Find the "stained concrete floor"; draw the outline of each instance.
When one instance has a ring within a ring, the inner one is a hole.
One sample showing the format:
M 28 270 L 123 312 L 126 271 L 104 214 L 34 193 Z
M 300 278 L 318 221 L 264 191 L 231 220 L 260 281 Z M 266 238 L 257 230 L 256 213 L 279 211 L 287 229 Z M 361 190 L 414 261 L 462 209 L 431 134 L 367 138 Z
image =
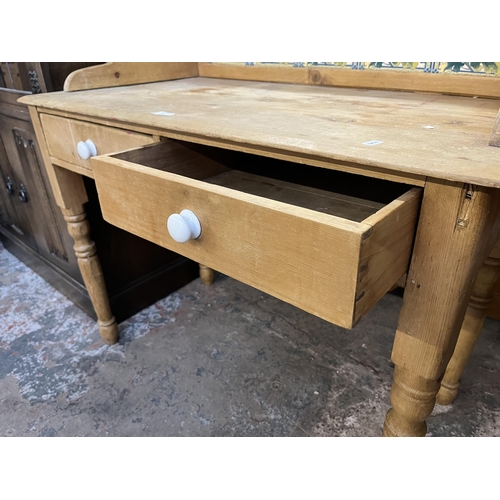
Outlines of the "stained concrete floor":
M 353 331 L 341 329 L 221 274 L 211 287 L 204 287 L 198 279 L 121 324 L 121 341 L 113 347 L 101 343 L 96 323 L 0 245 L 0 436 L 379 436 L 389 400 L 393 368 L 389 359 L 402 298 L 388 293 Z M 500 436 L 500 323 L 489 318 L 464 376 L 459 396 L 451 407 L 437 407 L 428 421 L 429 436 Z

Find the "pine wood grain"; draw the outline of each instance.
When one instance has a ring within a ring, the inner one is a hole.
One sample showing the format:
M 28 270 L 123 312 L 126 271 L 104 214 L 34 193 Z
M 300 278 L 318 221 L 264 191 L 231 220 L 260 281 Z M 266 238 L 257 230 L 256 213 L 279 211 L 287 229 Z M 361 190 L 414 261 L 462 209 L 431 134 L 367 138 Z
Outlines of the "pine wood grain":
M 215 276 L 215 271 L 212 269 L 204 265 L 200 264 L 199 267 L 200 277 L 202 281 L 202 282 L 205 286 L 209 286 L 214 282 Z
M 43 160 L 44 164 L 57 205 L 62 208 L 80 207 L 84 205 L 88 200 L 83 181 L 81 177 L 65 169 L 62 169 L 52 164 L 40 118 L 40 116 L 35 107 L 30 106 L 29 111 Z
M 157 169 L 126 161 L 127 154 L 92 158 L 92 163 L 104 218 L 115 225 L 277 297 L 338 325 L 351 328 L 406 270 L 418 211 L 419 188 L 388 205 L 386 216 L 393 222 L 383 223 L 384 216 L 374 219 L 373 226 L 365 222 L 354 222 L 348 217 L 340 217 L 226 187 L 236 185 L 242 190 L 241 175 L 234 175 L 224 186 L 211 184 L 213 166 L 208 164 L 209 176 L 198 170 L 190 178 L 170 172 L 165 165 Z M 168 216 L 186 208 L 194 210 L 203 226 L 200 238 L 181 244 L 174 241 L 165 229 Z M 368 276 L 363 284 L 368 292 L 362 306 L 355 313 L 355 302 L 358 295 L 358 278 L 360 251 L 363 257 Z M 300 190 L 299 203 L 311 206 L 311 198 L 317 195 L 316 190 Z M 379 252 L 386 253 L 386 261 L 393 263 L 384 267 L 370 264 Z M 151 164 L 152 149 L 165 150 L 166 144 L 144 147 Z M 176 157 L 165 157 L 164 162 L 176 171 Z M 291 185 L 268 179 L 269 184 L 282 188 Z M 136 162 L 140 162 L 139 149 L 128 153 Z M 352 220 L 358 218 L 359 204 L 354 203 Z M 347 197 L 341 197 L 341 210 L 345 211 Z M 262 182 L 262 176 L 251 176 L 252 180 Z M 294 198 L 290 190 L 284 200 Z M 388 276 L 380 279 L 379 270 Z M 364 241 L 370 248 L 363 252 Z M 266 193 L 259 188 L 254 192 Z M 192 173 L 189 163 L 185 167 Z
M 235 170 L 229 170 L 223 173 L 207 178 L 207 182 L 239 191 L 324 213 L 344 218 L 357 222 L 363 221 L 384 207 L 384 204 L 363 199 L 299 185 L 292 183 Z
M 441 375 L 451 355 L 450 349 L 451 339 L 457 338 L 475 277 L 486 256 L 496 241 L 496 236 L 500 228 L 500 194 L 495 190 L 444 182 L 429 182 L 425 189 L 415 246 L 406 284 L 404 303 L 401 313 L 393 351 L 393 362 L 416 371 L 420 376 L 430 379 Z M 412 345 L 415 349 L 422 346 L 411 359 L 407 359 L 405 354 Z M 454 268 L 453 274 L 446 271 L 451 262 Z
M 124 152 L 113 155 L 116 159 L 123 159 L 129 162 L 136 163 L 155 169 L 185 176 L 194 179 L 202 180 L 229 170 L 223 163 L 199 153 L 196 150 L 189 147 L 184 143 L 168 140 L 164 140 L 157 144 L 153 144 L 143 147 L 136 147 Z
M 198 76 L 198 70 L 197 63 L 189 63 L 177 62 L 169 63 L 155 62 L 151 63 L 145 62 L 126 63 L 120 62 L 110 62 L 105 64 L 82 69 L 75 71 L 68 76 L 64 84 L 64 91 L 76 91 L 100 88 L 104 88 L 150 82 L 168 80 Z
M 499 111 L 493 127 L 492 133 L 490 139 L 489 145 L 492 146 L 496 147 L 500 147 L 500 111 Z
M 477 272 L 498 238 L 500 231 L 500 191 L 475 186 L 439 181 L 429 181 L 425 188 L 417 232 L 392 354 L 392 359 L 396 366 L 395 379 L 391 393 L 392 409 L 388 412 L 384 428 L 384 436 L 417 436 L 426 434 L 425 418 L 431 413 L 439 387 L 439 382 L 453 353 Z
M 500 85 L 494 76 L 461 74 L 451 73 L 430 74 L 422 72 L 399 70 L 367 70 L 363 71 L 346 68 L 309 67 L 297 68 L 293 67 L 259 66 L 248 66 L 212 63 L 198 63 L 199 75 L 205 77 L 301 84 L 342 87 L 413 91 L 451 94 L 458 95 L 491 97 L 500 98 Z
M 84 208 L 84 204 L 88 201 L 87 193 L 81 175 L 56 165 L 52 164 L 45 140 L 41 122 L 36 108 L 30 107 L 29 111 L 36 134 L 47 174 L 53 191 L 56 203 L 61 209 L 70 234 L 74 241 L 74 249 L 80 271 L 98 319 L 98 325 L 101 336 L 105 342 L 112 344 L 118 342 L 118 325 L 112 313 L 100 262 L 94 242 L 90 237 L 90 228 Z
M 87 177 L 94 178 L 94 174 L 90 167 L 84 167 L 50 156 L 50 160 L 53 165 L 61 167 L 66 170 L 67 170 L 83 175 Z
M 497 79 L 456 75 L 420 75 L 413 81 L 404 73 L 386 77 L 382 72 L 326 71 L 260 71 L 260 78 L 274 82 L 246 81 L 241 69 L 215 68 L 219 73 L 185 79 L 118 87 L 141 81 L 137 71 L 114 74 L 109 64 L 85 82 L 92 71 L 80 74 L 68 87 L 84 89 L 97 83 L 111 88 L 22 97 L 21 101 L 49 114 L 91 121 L 100 126 L 149 134 L 155 140 L 170 138 L 301 163 L 426 186 L 392 358 L 396 366 L 391 399 L 393 407 L 386 417 L 384 435 L 425 435 L 425 420 L 432 410 L 442 375 L 453 351 L 477 271 L 500 233 L 500 199 L 496 188 L 500 188 L 500 148 L 491 146 L 499 105 Z M 113 224 L 200 262 L 202 279 L 212 281 L 214 268 L 339 325 L 350 328 L 407 269 L 418 211 L 419 191 L 411 191 L 359 222 L 208 183 L 201 180 L 228 170 L 225 165 L 209 161 L 210 175 L 203 169 L 206 160 L 173 146 L 168 155 L 178 170 L 175 174 L 155 156 L 156 146 L 145 146 L 156 165 L 142 166 L 140 151 L 120 155 L 91 159 L 105 216 Z M 53 164 L 45 147 L 44 157 L 59 206 L 63 207 L 85 265 L 82 269 L 101 314 L 101 327 L 114 329 L 106 292 L 81 205 L 86 201 L 80 175 Z M 193 209 L 201 218 L 202 236 L 183 245 L 173 242 L 166 231 L 167 216 L 184 208 Z M 463 95 L 496 97 L 489 99 L 403 92 L 399 90 L 450 92 Z M 37 136 L 45 137 L 36 110 Z M 193 179 L 178 175 L 189 167 Z M 150 82 L 158 76 L 153 69 L 146 79 Z M 68 160 L 60 159 L 61 167 L 71 165 Z M 365 143 L 379 140 L 373 147 Z
M 86 169 L 90 169 L 90 161 L 82 159 L 78 154 L 77 147 L 78 142 L 90 139 L 94 142 L 98 154 L 104 154 L 120 151 L 155 142 L 151 135 L 145 135 L 110 127 L 106 127 L 83 121 L 77 121 L 51 115 L 41 114 L 40 118 L 43 128 L 49 153 L 51 157 L 65 161 Z
M 299 208 L 241 193 L 177 175 L 142 167 L 112 158 L 99 157 L 92 160 L 94 172 L 104 218 L 110 223 L 200 263 L 302 308 L 312 313 L 346 327 L 352 327 L 352 312 L 356 284 L 353 278 L 362 235 L 369 227 L 341 219 L 331 221 L 333 217 Z M 184 207 L 196 212 L 202 226 L 202 234 L 199 239 L 182 244 L 175 242 L 167 232 L 166 222 L 171 213 L 179 213 Z M 336 248 L 334 264 L 326 249 Z M 342 297 L 334 292 L 337 286 L 342 286 Z
M 371 234 L 362 243 L 360 256 L 357 293 L 354 316 L 361 319 L 370 309 L 408 269 L 419 212 L 422 190 L 418 188 L 414 188 L 363 221 L 373 227 Z
M 110 305 L 101 265 L 97 253 L 95 244 L 90 237 L 90 225 L 82 206 L 78 208 L 63 208 L 62 211 L 67 224 L 68 230 L 75 242 L 74 249 L 80 270 L 93 305 L 98 319 L 98 325 L 101 337 L 107 344 L 114 344 L 118 342 L 118 325 L 111 311 Z
M 166 132 L 160 129 L 129 123 L 122 123 L 112 119 L 90 118 L 92 123 L 137 132 L 148 135 L 152 134 L 157 142 L 163 137 L 191 143 L 234 151 L 257 155 L 263 157 L 283 160 L 295 163 L 303 164 L 386 180 L 406 184 L 423 187 L 425 183 L 426 177 L 421 175 L 406 173 L 400 173 L 371 165 L 365 165 L 352 162 L 341 161 L 322 158 L 314 154 L 306 153 L 288 153 L 284 150 L 273 148 L 244 144 L 212 137 L 197 136 L 188 133 Z M 43 114 L 50 114 L 76 120 L 90 120 L 87 116 L 68 112 L 43 108 Z
M 369 176 L 372 169 L 382 169 L 398 176 L 426 176 L 496 187 L 500 187 L 500 149 L 488 146 L 499 105 L 498 100 L 386 91 L 334 88 L 272 83 L 247 82 L 204 78 L 190 79 L 72 93 L 58 93 L 23 97 L 21 101 L 56 110 L 90 116 L 125 126 L 129 124 L 154 129 L 157 134 L 166 137 L 180 137 L 193 142 L 211 141 L 222 147 L 309 163 L 310 159 L 323 160 L 325 168 L 337 168 L 335 162 L 342 162 L 356 165 Z M 374 147 L 363 144 L 372 140 L 383 141 Z M 159 111 L 176 114 L 164 116 L 152 114 Z

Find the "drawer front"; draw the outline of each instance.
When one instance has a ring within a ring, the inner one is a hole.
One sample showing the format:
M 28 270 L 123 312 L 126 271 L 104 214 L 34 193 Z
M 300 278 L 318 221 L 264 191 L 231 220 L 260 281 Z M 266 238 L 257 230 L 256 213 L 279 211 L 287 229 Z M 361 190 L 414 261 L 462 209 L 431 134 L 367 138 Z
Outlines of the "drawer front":
M 55 159 L 59 159 L 81 167 L 91 169 L 90 159 L 85 160 L 80 157 L 77 150 L 77 144 L 81 141 L 85 142 L 89 139 L 95 144 L 98 155 L 121 151 L 153 143 L 154 139 L 151 136 L 77 120 L 70 119 L 42 113 L 40 116 L 50 156 Z
M 356 313 L 357 300 L 361 300 L 363 314 L 406 272 L 415 228 L 419 193 L 411 191 L 393 207 L 389 205 L 382 209 L 388 213 L 377 218 L 376 224 L 359 223 L 215 185 L 111 157 L 96 157 L 91 159 L 103 215 L 108 222 L 259 289 L 335 324 L 349 328 L 355 324 L 361 315 Z M 169 216 L 185 209 L 193 211 L 201 222 L 202 232 L 199 238 L 178 244 L 168 233 L 166 224 Z M 378 265 L 387 274 L 381 277 L 370 263 L 372 258 L 378 259 Z M 382 219 L 383 232 L 377 231 L 378 219 Z M 365 285 L 371 289 L 360 290 Z

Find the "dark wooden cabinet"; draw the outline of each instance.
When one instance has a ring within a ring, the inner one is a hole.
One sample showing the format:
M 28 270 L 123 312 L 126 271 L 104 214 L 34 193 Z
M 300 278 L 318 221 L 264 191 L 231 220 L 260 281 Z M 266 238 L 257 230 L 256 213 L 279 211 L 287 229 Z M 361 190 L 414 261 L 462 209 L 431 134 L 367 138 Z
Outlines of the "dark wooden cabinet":
M 6 218 L 15 234 L 28 246 L 55 264 L 66 268 L 70 259 L 77 261 L 71 257 L 72 251 L 71 241 L 61 228 L 64 221 L 52 198 L 50 187 L 43 165 L 32 125 L 27 114 L 21 114 L 17 117 L 2 114 L 0 120 L 0 159 L 6 203 Z M 0 100 L 6 94 L 2 92 L 0 96 Z M 18 93 L 10 96 L 18 98 Z M 66 272 L 71 270 L 67 268 Z
M 27 108 L 17 103 L 18 98 L 30 92 L 12 87 L 29 85 L 35 92 L 47 90 L 61 90 L 65 78 L 69 72 L 92 63 L 0 63 L 0 83 L 12 88 L 0 88 L 0 236 L 5 248 L 14 254 L 95 319 L 95 314 L 83 282 L 73 250 L 73 241 L 67 232 L 66 225 L 60 210 L 55 203 Z M 103 266 L 112 309 L 118 321 L 123 320 L 187 283 L 198 276 L 198 265 L 169 251 L 110 225 L 102 218 L 94 181 L 89 178 L 84 178 L 89 200 L 86 209 L 92 232 Z M 38 77 L 37 70 L 42 73 L 42 78 Z

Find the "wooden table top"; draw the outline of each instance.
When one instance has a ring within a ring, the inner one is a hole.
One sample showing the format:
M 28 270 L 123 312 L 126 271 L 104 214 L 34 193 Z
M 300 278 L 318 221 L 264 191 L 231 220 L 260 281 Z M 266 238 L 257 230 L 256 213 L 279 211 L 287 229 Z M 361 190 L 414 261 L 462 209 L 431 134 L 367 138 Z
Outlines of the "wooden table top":
M 326 87 L 194 77 L 186 79 L 121 87 L 72 92 L 58 92 L 22 97 L 21 102 L 39 107 L 98 118 L 120 126 L 131 124 L 153 129 L 166 137 L 180 133 L 195 137 L 207 137 L 231 143 L 234 150 L 250 145 L 254 151 L 285 152 L 305 158 L 311 157 L 382 168 L 404 176 L 426 176 L 500 188 L 500 148 L 487 145 L 489 140 L 500 104 L 500 100 L 419 93 Z

